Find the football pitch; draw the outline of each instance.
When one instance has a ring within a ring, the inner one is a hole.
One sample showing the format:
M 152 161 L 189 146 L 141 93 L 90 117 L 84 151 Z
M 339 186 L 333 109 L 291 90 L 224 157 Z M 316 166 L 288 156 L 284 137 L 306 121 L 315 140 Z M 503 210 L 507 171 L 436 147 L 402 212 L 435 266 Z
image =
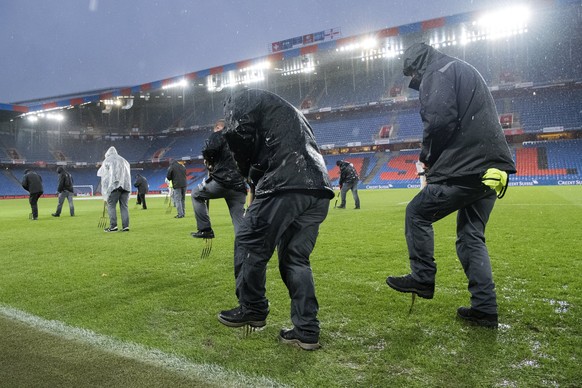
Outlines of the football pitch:
M 434 300 L 417 299 L 410 315 L 410 295 L 396 292 L 385 285 L 385 276 L 409 273 L 404 230 L 404 208 L 417 191 L 406 189 L 359 191 L 363 208 L 355 210 L 349 192 L 346 209 L 333 209 L 334 199 L 311 258 L 320 311 L 322 349 L 311 353 L 277 343 L 279 329 L 290 326 L 288 293 L 279 276 L 276 253 L 268 265 L 267 287 L 270 309 L 266 328 L 250 333 L 220 325 L 215 316 L 220 310 L 236 307 L 233 270 L 233 229 L 224 200 L 212 200 L 210 214 L 216 236 L 209 258 L 199 258 L 205 242 L 189 237 L 196 228 L 189 195 L 186 200 L 186 219 L 175 219 L 162 198 L 147 197 L 148 210 L 142 210 L 130 199 L 130 232 L 105 233 L 98 226 L 104 203 L 99 199 L 75 199 L 76 217 L 69 217 L 66 203 L 60 218 L 52 218 L 57 198 L 39 199 L 39 221 L 28 220 L 30 208 L 26 199 L 0 201 L 0 322 L 7 319 L 33 330 L 48 331 L 67 340 L 145 362 L 182 377 L 195 377 L 200 385 L 235 386 L 278 386 L 471 387 L 578 386 L 582 380 L 582 186 L 548 187 L 510 187 L 504 199 L 498 200 L 485 232 L 498 296 L 500 328 L 493 330 L 469 326 L 456 318 L 456 309 L 469 303 L 466 279 L 455 252 L 455 218 L 454 214 L 435 224 L 435 256 L 438 268 Z M 10 359 L 2 358 L 0 349 L 0 373 L 10 374 Z M 83 373 L 82 365 L 96 360 L 79 358 L 79 373 Z M 38 371 L 51 373 L 40 364 Z M 38 353 L 45 342 L 38 341 Z

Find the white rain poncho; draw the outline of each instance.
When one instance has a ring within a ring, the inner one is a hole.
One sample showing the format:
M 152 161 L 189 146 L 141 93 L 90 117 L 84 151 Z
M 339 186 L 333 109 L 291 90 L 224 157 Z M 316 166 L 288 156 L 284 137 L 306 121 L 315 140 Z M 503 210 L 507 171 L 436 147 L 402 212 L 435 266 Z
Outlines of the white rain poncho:
M 112 145 L 105 154 L 105 159 L 102 164 L 97 173 L 97 176 L 101 177 L 101 190 L 103 198 L 106 201 L 113 190 L 121 187 L 123 190 L 131 192 L 131 185 L 130 164 L 123 157 L 119 156 L 116 149 Z

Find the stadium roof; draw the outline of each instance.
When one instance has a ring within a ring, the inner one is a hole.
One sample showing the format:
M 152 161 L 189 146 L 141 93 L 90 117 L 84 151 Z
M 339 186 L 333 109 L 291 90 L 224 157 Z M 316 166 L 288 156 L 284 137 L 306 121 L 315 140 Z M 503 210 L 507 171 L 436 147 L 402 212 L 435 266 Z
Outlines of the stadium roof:
M 5 121 L 29 113 L 55 109 L 62 109 L 73 106 L 121 97 L 126 97 L 156 91 L 185 81 L 202 80 L 210 76 L 248 68 L 267 61 L 272 62 L 279 62 L 306 55 L 311 54 L 335 51 L 367 38 L 385 39 L 390 38 L 398 38 L 410 34 L 432 30 L 474 21 L 474 20 L 485 11 L 475 11 L 387 28 L 367 33 L 346 37 L 331 39 L 322 42 L 274 52 L 265 56 L 240 61 L 193 72 L 165 79 L 127 87 L 117 87 L 27 101 L 16 104 L 0 104 L 0 121 Z M 579 3 L 575 0 L 558 0 L 554 1 L 539 1 L 540 6 L 547 6 Z

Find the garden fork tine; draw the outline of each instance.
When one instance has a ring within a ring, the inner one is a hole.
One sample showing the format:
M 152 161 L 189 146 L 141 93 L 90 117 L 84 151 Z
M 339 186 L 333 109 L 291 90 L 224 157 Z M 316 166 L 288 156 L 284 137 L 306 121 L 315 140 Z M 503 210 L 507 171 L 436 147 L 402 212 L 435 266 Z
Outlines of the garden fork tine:
M 102 215 L 99 220 L 98 225 L 99 228 L 105 228 L 107 225 L 107 220 L 105 216 L 106 208 L 106 202 L 103 202 L 103 210 Z
M 212 238 L 206 238 L 204 239 L 205 245 L 201 253 L 200 259 L 204 259 L 208 258 L 212 249 Z M 209 210 L 210 204 L 210 200 L 206 200 L 206 206 L 208 212 Z
M 168 202 L 168 205 L 166 209 L 166 214 L 170 214 L 172 210 L 172 202 L 170 199 Z
M 205 238 L 204 241 L 205 245 L 202 250 L 201 254 L 200 259 L 204 259 L 208 258 L 212 249 L 212 239 Z
M 415 300 L 416 293 L 415 295 L 415 293 L 411 293 L 412 296 L 411 303 L 408 314 L 410 315 L 412 312 Z
M 252 334 L 256 329 L 256 327 L 252 326 L 247 324 L 247 325 L 242 326 L 242 334 L 243 338 L 245 338 Z

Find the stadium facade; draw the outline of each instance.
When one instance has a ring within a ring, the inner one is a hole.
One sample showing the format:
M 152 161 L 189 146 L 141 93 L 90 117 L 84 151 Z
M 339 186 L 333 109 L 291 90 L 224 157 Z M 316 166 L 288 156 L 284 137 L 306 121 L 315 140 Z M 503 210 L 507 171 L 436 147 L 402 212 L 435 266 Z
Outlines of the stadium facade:
M 114 145 L 135 166 L 143 169 L 154 190 L 164 190 L 163 177 L 168 160 L 187 159 L 191 187 L 206 175 L 200 152 L 213 122 L 222 116 L 222 102 L 239 84 L 270 90 L 280 95 L 302 110 L 312 125 L 334 181 L 339 177 L 335 161 L 340 158 L 352 161 L 362 174 L 361 188 L 418 187 L 414 165 L 422 133 L 417 92 L 407 88 L 407 79 L 402 74 L 401 53 L 412 43 L 423 41 L 450 55 L 461 58 L 475 66 L 485 78 L 495 99 L 501 122 L 517 162 L 518 172 L 511 182 L 515 185 L 582 184 L 582 47 L 582 5 L 580 1 L 535 1 L 527 8 L 494 9 L 461 14 L 345 37 L 334 34 L 315 40 L 310 34 L 281 42 L 267 55 L 144 84 L 0 105 L 0 162 L 3 168 L 0 178 L 0 196 L 16 196 L 25 194 L 18 184 L 25 166 L 35 166 L 47 182 L 46 193 L 56 190 L 55 166 L 64 165 L 73 171 L 77 184 L 98 187 L 96 168 L 108 146 Z

